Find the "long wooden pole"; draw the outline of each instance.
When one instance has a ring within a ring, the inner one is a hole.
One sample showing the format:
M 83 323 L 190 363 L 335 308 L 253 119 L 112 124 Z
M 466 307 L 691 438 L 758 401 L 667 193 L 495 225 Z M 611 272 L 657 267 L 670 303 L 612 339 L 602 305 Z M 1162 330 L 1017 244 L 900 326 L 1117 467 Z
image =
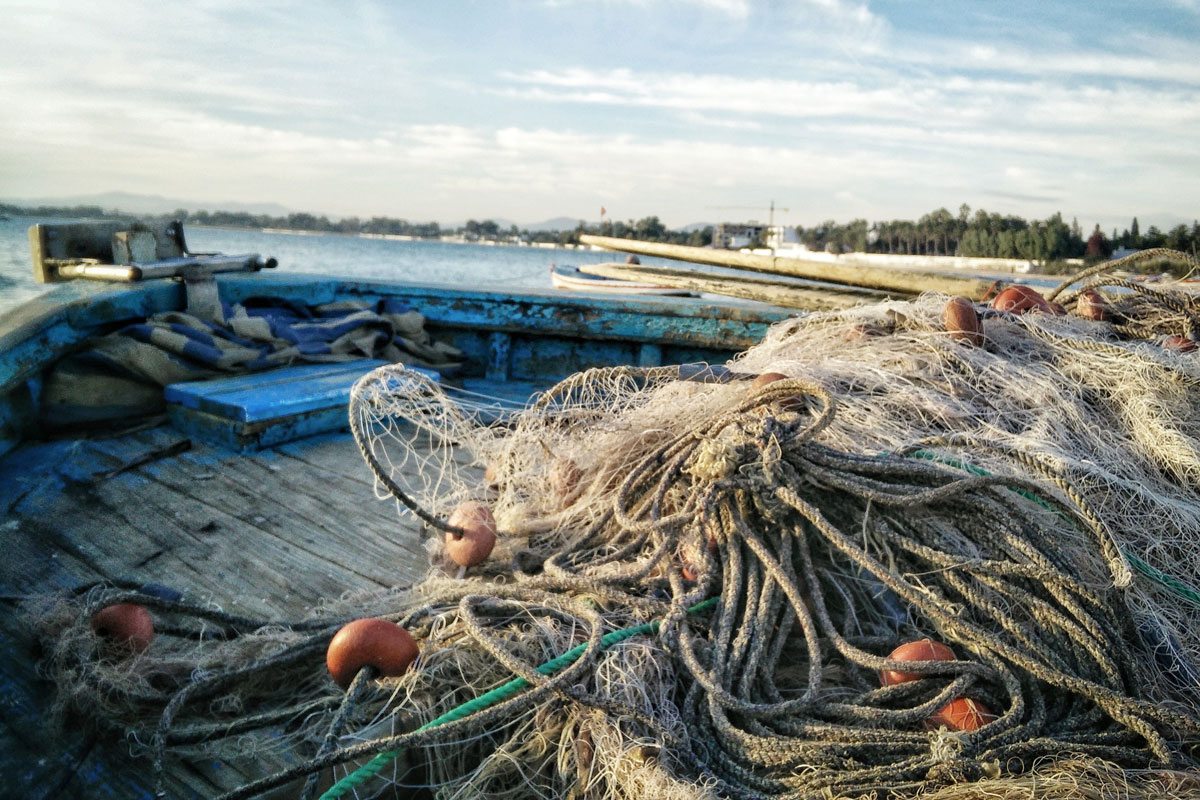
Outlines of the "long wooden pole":
M 767 273 L 878 289 L 909 294 L 931 291 L 963 296 L 973 300 L 982 300 L 994 283 L 988 280 L 944 275 L 926 272 L 828 263 L 785 257 L 750 254 L 716 249 L 702 248 L 584 234 L 579 237 L 582 243 L 619 251 L 674 259 L 683 261 L 744 269 Z
M 782 283 L 768 278 L 755 278 L 747 276 L 719 276 L 680 269 L 612 263 L 585 265 L 580 271 L 605 277 L 651 283 L 678 288 L 770 303 L 783 307 L 809 311 L 840 310 L 886 298 L 887 294 L 865 291 L 838 291 L 825 288 L 811 288 Z

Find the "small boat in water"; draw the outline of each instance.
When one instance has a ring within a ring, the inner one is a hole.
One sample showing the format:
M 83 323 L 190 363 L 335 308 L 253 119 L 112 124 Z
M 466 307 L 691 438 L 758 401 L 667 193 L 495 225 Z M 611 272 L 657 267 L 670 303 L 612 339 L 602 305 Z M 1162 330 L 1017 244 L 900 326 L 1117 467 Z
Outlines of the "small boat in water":
M 694 295 L 689 290 L 648 283 L 610 278 L 600 275 L 587 272 L 587 268 L 564 265 L 551 265 L 551 278 L 554 288 L 567 291 L 609 294 L 637 295 L 686 296 Z

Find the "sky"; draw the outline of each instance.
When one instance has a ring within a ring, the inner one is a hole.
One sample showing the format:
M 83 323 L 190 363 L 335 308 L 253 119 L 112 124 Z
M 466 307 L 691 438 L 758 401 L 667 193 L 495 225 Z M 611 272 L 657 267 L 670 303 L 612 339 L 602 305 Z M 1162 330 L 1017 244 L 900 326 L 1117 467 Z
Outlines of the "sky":
M 161 3 L 96 0 L 0 0 L 0 198 L 39 198 L 121 191 L 189 199 L 198 208 L 263 201 L 337 217 L 384 215 L 417 221 L 501 218 L 523 224 L 552 217 L 634 219 L 655 214 L 673 228 L 700 221 L 767 219 L 774 200 L 776 224 L 915 218 L 938 207 L 983 209 L 1038 219 L 1058 211 L 1084 226 L 1127 227 L 1132 217 L 1164 228 L 1200 217 L 1200 0 L 1105 2 L 937 0 L 507 0 L 320 3 L 228 0 Z

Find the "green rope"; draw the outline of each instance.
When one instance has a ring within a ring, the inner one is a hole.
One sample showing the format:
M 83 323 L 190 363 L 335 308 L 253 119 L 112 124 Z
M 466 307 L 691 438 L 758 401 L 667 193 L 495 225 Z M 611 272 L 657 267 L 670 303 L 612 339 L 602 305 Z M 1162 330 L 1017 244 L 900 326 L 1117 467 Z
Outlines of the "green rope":
M 1159 570 L 1132 554 L 1123 551 L 1123 555 L 1127 558 L 1133 567 L 1157 583 L 1200 606 L 1200 591 Z
M 508 698 L 530 685 L 525 679 L 518 677 L 472 700 L 462 704 L 421 726 L 418 730 L 425 730 L 466 717 Z M 349 791 L 377 774 L 400 754 L 401 750 L 389 750 L 378 754 L 366 764 L 336 783 L 321 796 L 320 800 L 337 800 Z M 1139 558 L 1121 549 L 1122 554 L 1134 568 L 1158 584 L 1184 598 L 1200 605 L 1200 591 L 1160 571 Z M 979 467 L 926 450 L 920 449 L 903 455 L 934 462 L 962 470 L 975 475 L 991 477 L 991 473 Z M 600 647 L 604 649 L 634 636 L 657 632 L 661 621 L 653 622 L 613 632 L 602 637 Z M 535 668 L 542 675 L 551 675 L 575 661 L 587 648 L 586 642 Z M 1054 511 L 1070 521 L 1050 503 L 1036 494 L 1024 489 L 1007 487 L 1011 491 L 1048 510 Z M 687 609 L 690 614 L 706 610 L 716 603 L 719 598 L 712 598 Z
M 1164 573 L 1123 548 L 1119 548 L 1122 556 L 1128 560 L 1132 566 L 1144 575 L 1170 591 L 1200 606 L 1200 591 L 1177 579 Z M 926 460 L 960 469 L 979 476 L 992 476 L 989 472 L 976 466 L 964 463 L 955 459 L 946 458 L 927 450 L 919 449 L 904 455 Z M 1050 503 L 1037 495 L 1026 490 L 1007 487 L 1012 491 L 1048 510 L 1055 510 Z M 1056 511 L 1061 518 L 1068 519 L 1065 515 Z
M 489 707 L 512 696 L 531 684 L 523 678 L 517 677 L 504 684 L 450 710 L 418 728 L 421 731 L 458 720 Z M 318 800 L 336 800 L 352 789 L 374 776 L 400 754 L 401 750 L 382 751 L 366 764 L 333 785 Z M 601 650 L 638 635 L 657 632 L 662 621 L 656 620 L 649 623 L 609 633 L 602 637 L 600 643 Z M 537 667 L 536 671 L 543 675 L 551 675 L 577 660 L 585 651 L 588 645 L 584 643 Z M 699 613 L 715 605 L 719 598 L 714 597 L 688 608 L 688 613 Z

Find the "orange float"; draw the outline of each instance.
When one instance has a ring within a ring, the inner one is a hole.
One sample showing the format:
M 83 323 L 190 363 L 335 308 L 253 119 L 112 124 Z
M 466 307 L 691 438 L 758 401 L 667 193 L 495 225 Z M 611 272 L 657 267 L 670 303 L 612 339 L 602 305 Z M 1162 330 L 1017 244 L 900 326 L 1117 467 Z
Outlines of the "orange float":
M 484 503 L 471 501 L 459 505 L 451 514 L 448 520 L 449 525 L 463 530 L 462 534 L 446 531 L 445 536 L 445 546 L 447 554 L 454 563 L 462 567 L 470 567 L 479 564 L 491 554 L 497 538 L 497 526 L 490 508 Z
M 488 464 L 485 469 L 484 480 L 489 490 L 497 493 L 502 487 L 502 478 L 500 468 L 494 464 Z
M 843 331 L 843 339 L 848 342 L 860 342 L 872 337 L 881 335 L 885 332 L 879 328 L 869 324 L 860 322 L 852 325 Z
M 944 308 L 942 315 L 945 329 L 952 339 L 965 342 L 976 347 L 983 345 L 984 339 L 982 323 L 974 305 L 964 297 L 954 297 L 949 300 Z
M 361 618 L 346 624 L 335 634 L 328 647 L 326 660 L 328 671 L 335 682 L 344 689 L 348 688 L 357 674 L 363 667 L 370 666 L 379 671 L 382 676 L 389 677 L 399 676 L 407 670 L 419 653 L 419 647 L 407 630 L 391 622 L 376 618 Z
M 1054 314 L 1058 313 L 1053 307 L 1042 295 L 1032 288 L 1021 285 L 1014 285 L 1003 290 L 992 300 L 992 307 L 997 310 L 1020 314 L 1032 311 Z
M 998 718 L 983 703 L 969 698 L 959 698 L 952 701 L 933 714 L 924 722 L 927 729 L 934 730 L 943 727 L 956 731 L 975 731 Z
M 939 642 L 927 638 L 920 640 L 906 643 L 899 646 L 889 654 L 888 658 L 897 661 L 951 661 L 956 660 L 955 654 L 949 647 Z M 879 675 L 882 686 L 889 686 L 920 679 L 925 676 L 919 673 L 912 673 L 890 670 L 882 670 Z
M 91 621 L 92 628 L 95 633 L 115 644 L 127 647 L 136 653 L 144 652 L 154 638 L 155 632 L 152 618 L 148 610 L 142 606 L 128 603 L 120 603 L 105 607 L 94 614 Z
M 1162 342 L 1161 347 L 1165 349 L 1182 353 L 1192 352 L 1197 349 L 1197 342 L 1185 336 L 1173 335 L 1165 338 Z
M 1087 290 L 1080 294 L 1076 302 L 1076 312 L 1082 317 L 1098 321 L 1103 321 L 1109 319 L 1110 313 L 1108 304 L 1096 290 Z
M 750 389 L 752 393 L 759 391 L 772 383 L 782 380 L 787 380 L 791 377 L 782 373 L 770 371 L 762 373 L 755 378 L 751 383 Z M 781 408 L 785 410 L 797 410 L 801 408 L 803 404 L 801 399 L 797 396 L 796 398 L 786 399 L 780 403 Z
M 690 558 L 686 558 L 682 561 L 681 568 L 681 572 L 684 579 L 693 582 L 699 579 L 700 569 L 696 561 Z M 716 538 L 711 535 L 707 538 L 705 546 L 708 554 L 715 556 L 718 552 L 719 548 Z
M 772 371 L 763 373 L 757 376 L 751 383 L 751 391 L 755 392 L 772 383 L 781 380 L 785 380 L 789 377 L 781 373 Z

